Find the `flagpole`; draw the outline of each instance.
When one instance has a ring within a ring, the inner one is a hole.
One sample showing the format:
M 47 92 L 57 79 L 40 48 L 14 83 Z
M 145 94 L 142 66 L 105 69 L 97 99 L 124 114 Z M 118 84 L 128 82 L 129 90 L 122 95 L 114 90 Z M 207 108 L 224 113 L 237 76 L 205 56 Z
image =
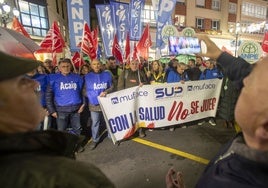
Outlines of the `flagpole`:
M 77 71 L 72 60 L 71 59 L 71 63 L 74 70 L 74 73 L 77 73 Z

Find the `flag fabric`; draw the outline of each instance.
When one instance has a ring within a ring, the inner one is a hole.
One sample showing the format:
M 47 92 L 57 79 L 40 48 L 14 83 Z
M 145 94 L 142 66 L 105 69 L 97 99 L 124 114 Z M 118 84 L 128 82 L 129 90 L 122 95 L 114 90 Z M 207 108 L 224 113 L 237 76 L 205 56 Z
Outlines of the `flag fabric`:
M 76 69 L 80 69 L 78 68 L 80 67 L 84 64 L 85 64 L 82 58 L 81 57 L 80 53 L 79 52 L 75 52 L 72 58 L 72 60 L 73 64 Z
M 129 14 L 130 16 L 129 9 L 129 3 L 125 3 L 116 1 L 110 1 L 111 13 L 112 19 L 114 20 L 115 28 L 115 33 L 117 34 L 117 38 L 120 45 L 122 45 L 126 38 L 129 27 Z
M 268 32 L 265 32 L 264 38 L 262 44 L 262 48 L 264 52 L 268 53 Z
M 121 51 L 121 49 L 118 42 L 117 36 L 115 33 L 112 49 L 112 53 L 114 57 L 116 57 L 117 60 L 121 63 L 123 63 L 123 59 Z
M 56 21 L 54 21 L 51 28 L 50 29 L 47 34 L 45 38 L 41 41 L 40 45 L 41 49 L 47 49 L 49 53 L 50 50 L 53 53 L 60 53 L 62 52 L 64 47 L 65 47 L 65 43 L 61 34 L 60 30 Z
M 80 50 L 80 47 L 76 45 L 81 41 L 83 34 L 83 28 L 84 22 L 87 22 L 90 26 L 91 14 L 91 10 L 90 6 L 91 6 L 93 0 L 65 0 L 60 2 L 66 2 L 67 8 L 68 27 L 70 46 L 70 50 L 71 52 L 75 52 Z M 29 2 L 37 2 L 37 0 L 34 1 L 32 0 Z M 42 0 L 42 2 L 48 2 L 43 0 Z M 52 1 L 55 2 L 54 0 Z
M 124 57 L 127 64 L 129 64 L 130 58 L 130 36 L 128 32 L 127 34 L 125 48 L 125 56 Z
M 144 10 L 145 2 L 145 0 L 130 0 L 129 7 L 129 13 L 130 11 L 129 19 L 129 23 L 130 39 L 133 40 L 139 40 L 141 36 L 142 32 L 143 25 L 142 24 L 142 10 Z
M 19 21 L 17 17 L 16 16 L 13 18 L 12 25 L 12 29 L 23 34 L 25 37 L 30 38 L 31 38 L 30 36 L 23 26 Z
M 87 23 L 85 22 L 84 24 L 83 35 L 81 43 L 81 51 L 89 56 L 91 60 L 95 59 L 97 56 L 97 50 L 94 46 L 94 41 L 93 41 L 91 32 L 89 27 Z
M 156 35 L 156 46 L 161 48 L 164 47 L 164 42 L 162 38 L 162 31 L 165 25 L 167 25 L 171 20 L 172 14 L 176 4 L 176 0 L 168 0 L 170 1 L 164 0 L 159 0 L 158 6 L 157 17 L 157 23 L 156 30 L 157 28 Z
M 99 34 L 98 26 L 91 32 L 93 43 L 93 45 L 96 50 L 98 49 L 98 32 Z
M 150 34 L 149 25 L 147 24 L 141 37 L 137 45 L 137 49 L 140 55 L 141 56 L 145 59 L 148 59 L 149 49 L 150 46 L 152 46 L 152 43 Z
M 100 29 L 100 32 L 102 36 L 102 40 L 104 49 L 105 56 L 107 57 L 112 56 L 112 46 L 115 32 L 116 28 L 113 17 L 111 14 L 111 8 L 110 4 L 96 4 L 96 9 L 98 20 L 99 25 Z
M 46 52 L 47 53 L 52 53 L 52 63 L 54 67 L 57 66 L 57 54 L 55 53 L 59 53 L 63 52 L 63 48 L 66 46 L 64 40 L 62 36 L 58 25 L 56 21 L 54 21 L 51 27 L 47 33 L 46 37 L 41 41 L 40 45 L 41 49 L 36 51 L 38 53 L 42 53 Z

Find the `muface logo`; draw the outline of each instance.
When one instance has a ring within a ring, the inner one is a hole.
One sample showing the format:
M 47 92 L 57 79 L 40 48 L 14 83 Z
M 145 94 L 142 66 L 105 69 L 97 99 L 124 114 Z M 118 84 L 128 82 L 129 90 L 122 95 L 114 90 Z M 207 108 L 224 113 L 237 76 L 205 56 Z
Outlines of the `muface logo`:
M 159 88 L 155 89 L 155 99 L 167 98 L 171 98 L 180 97 L 182 96 L 183 88 L 179 86 L 175 86 L 173 87 L 167 87 Z
M 148 92 L 146 91 L 136 91 L 132 93 L 131 94 L 118 97 L 115 97 L 111 98 L 111 103 L 114 104 L 122 103 L 127 101 L 134 100 L 139 97 L 148 96 Z
M 216 85 L 214 84 L 209 84 L 203 83 L 205 84 L 197 85 L 190 85 L 187 87 L 187 91 L 193 91 L 202 90 L 211 89 L 215 89 L 216 87 Z

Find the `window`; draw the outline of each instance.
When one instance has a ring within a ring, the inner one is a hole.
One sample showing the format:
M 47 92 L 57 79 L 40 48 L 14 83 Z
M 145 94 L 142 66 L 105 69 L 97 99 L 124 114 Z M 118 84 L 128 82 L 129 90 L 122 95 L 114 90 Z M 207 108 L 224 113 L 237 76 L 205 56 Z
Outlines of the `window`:
M 183 15 L 175 15 L 174 19 L 175 17 L 174 21 L 174 25 L 181 27 L 185 27 L 185 16 Z
M 196 0 L 196 7 L 199 7 L 204 8 L 205 6 L 205 0 Z
M 216 10 L 218 10 L 219 12 L 220 8 L 220 0 L 214 0 L 212 1 L 212 5 L 211 9 Z
M 19 9 L 21 13 L 20 17 L 22 25 L 23 25 L 29 34 L 37 36 L 46 36 L 47 32 L 49 28 L 48 22 L 47 9 L 45 6 L 28 2 L 27 1 L 19 0 Z
M 257 18 L 266 19 L 267 11 L 267 7 L 265 6 L 258 5 L 253 3 L 243 2 L 242 7 L 242 14 L 247 16 L 251 16 Z
M 177 0 L 177 2 L 176 0 L 177 4 L 180 4 L 184 5 L 185 4 L 185 0 Z
M 204 27 L 204 19 L 202 18 L 196 18 L 196 28 L 203 29 Z
M 144 8 L 142 16 L 142 22 L 146 23 L 150 23 L 152 25 L 156 25 L 156 19 L 157 13 L 153 8 L 153 6 L 145 5 Z
M 212 30 L 220 30 L 220 21 L 218 20 L 212 20 L 211 27 Z
M 235 3 L 229 3 L 229 13 L 234 14 L 236 14 L 237 4 Z

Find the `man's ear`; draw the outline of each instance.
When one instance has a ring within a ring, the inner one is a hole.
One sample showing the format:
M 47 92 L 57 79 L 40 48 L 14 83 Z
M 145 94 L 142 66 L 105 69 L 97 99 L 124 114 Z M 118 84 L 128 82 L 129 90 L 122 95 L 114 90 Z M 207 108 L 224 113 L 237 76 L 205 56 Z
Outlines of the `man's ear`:
M 261 140 L 265 140 L 268 141 L 268 124 L 265 124 L 261 126 L 256 129 L 256 135 L 257 139 L 261 141 Z

